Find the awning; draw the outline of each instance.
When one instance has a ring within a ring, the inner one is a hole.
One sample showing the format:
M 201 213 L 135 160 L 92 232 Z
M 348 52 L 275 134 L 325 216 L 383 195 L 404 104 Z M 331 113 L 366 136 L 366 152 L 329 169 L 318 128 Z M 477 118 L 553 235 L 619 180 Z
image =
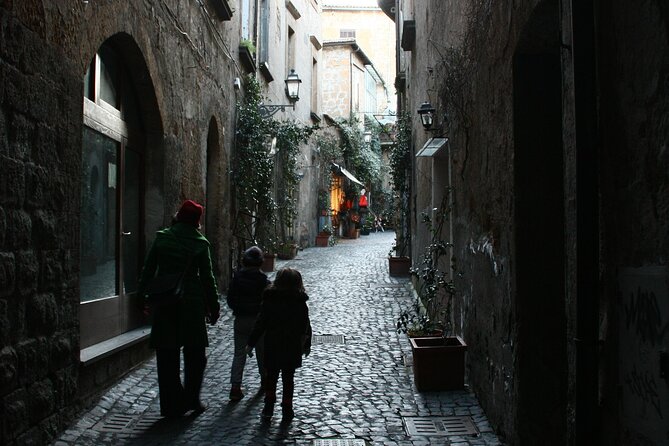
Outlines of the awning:
M 335 163 L 333 163 L 333 165 L 336 169 L 337 171 L 342 173 L 345 176 L 351 181 L 362 186 L 364 186 L 364 184 L 357 179 L 354 175 L 347 170 L 341 166 Z
M 435 157 L 439 155 L 441 151 L 440 149 L 448 142 L 448 138 L 442 137 L 436 137 L 434 138 L 430 138 L 416 155 L 416 157 Z

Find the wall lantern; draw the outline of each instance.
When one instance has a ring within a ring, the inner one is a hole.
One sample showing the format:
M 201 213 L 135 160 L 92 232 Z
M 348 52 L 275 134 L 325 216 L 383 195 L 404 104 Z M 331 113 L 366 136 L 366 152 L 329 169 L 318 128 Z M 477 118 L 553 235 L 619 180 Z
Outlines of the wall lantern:
M 430 129 L 433 123 L 434 118 L 435 108 L 428 102 L 423 102 L 421 106 L 417 111 L 420 116 L 421 122 L 423 126 L 426 130 Z
M 363 135 L 364 135 L 364 142 L 368 144 L 370 143 L 372 138 L 372 134 L 371 131 L 367 130 L 368 131 L 365 131 Z
M 285 111 L 286 108 L 289 107 L 295 110 L 295 104 L 299 99 L 299 92 L 300 84 L 302 81 L 293 68 L 287 77 L 285 81 L 286 86 L 285 90 L 291 104 L 259 104 L 259 111 L 262 117 L 265 118 L 271 117 L 279 111 Z
M 290 101 L 294 102 L 299 100 L 299 91 L 300 85 L 302 81 L 297 74 L 293 68 L 290 73 L 287 77 L 285 81 L 286 87 L 286 93 Z

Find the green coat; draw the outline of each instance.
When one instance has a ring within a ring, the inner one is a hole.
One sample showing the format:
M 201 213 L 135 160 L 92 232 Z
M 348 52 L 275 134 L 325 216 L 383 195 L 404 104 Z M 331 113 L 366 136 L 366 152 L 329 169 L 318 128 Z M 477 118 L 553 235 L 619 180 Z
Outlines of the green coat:
M 158 231 L 155 239 L 146 258 L 140 278 L 138 290 L 140 296 L 144 296 L 144 290 L 149 280 L 155 276 L 177 273 L 183 271 L 187 263 L 188 255 L 187 250 L 193 256 L 184 279 L 184 297 L 175 305 L 155 307 L 152 314 L 153 321 L 150 342 L 152 348 L 176 348 L 184 346 L 208 346 L 208 341 L 205 316 L 209 314 L 218 314 L 220 309 L 216 282 L 213 276 L 209 241 L 192 225 L 178 222 L 169 228 Z

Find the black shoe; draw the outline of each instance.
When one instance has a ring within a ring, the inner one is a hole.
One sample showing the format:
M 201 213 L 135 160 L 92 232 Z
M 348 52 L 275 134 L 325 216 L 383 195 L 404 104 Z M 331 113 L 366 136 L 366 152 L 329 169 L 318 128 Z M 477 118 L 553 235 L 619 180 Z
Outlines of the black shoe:
M 201 402 L 199 401 L 198 401 L 190 405 L 188 409 L 193 411 L 194 414 L 200 414 L 204 412 L 207 408 L 207 406 Z
M 293 408 L 289 406 L 283 406 L 282 404 L 282 418 L 281 422 L 282 424 L 286 424 L 290 423 L 293 419 L 295 414 Z
M 262 411 L 261 416 L 264 420 L 269 420 L 271 419 L 273 415 L 274 405 L 273 403 L 265 403 L 264 407 Z
M 230 401 L 235 402 L 237 402 L 241 400 L 244 396 L 240 386 L 233 386 L 231 389 L 229 397 Z
M 180 409 L 178 410 L 161 411 L 161 416 L 165 417 L 166 418 L 178 418 L 184 415 L 186 411 L 185 409 Z

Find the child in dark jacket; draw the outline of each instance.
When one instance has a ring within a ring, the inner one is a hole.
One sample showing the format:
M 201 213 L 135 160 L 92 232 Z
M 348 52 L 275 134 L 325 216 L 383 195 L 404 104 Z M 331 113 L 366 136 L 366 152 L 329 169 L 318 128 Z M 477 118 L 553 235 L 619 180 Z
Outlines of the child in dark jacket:
M 304 289 L 301 274 L 295 269 L 286 268 L 278 271 L 273 285 L 266 289 L 263 295 L 262 308 L 248 342 L 247 351 L 248 353 L 264 333 L 264 361 L 266 374 L 265 403 L 262 413 L 263 418 L 268 419 L 272 417 L 276 396 L 276 391 L 279 374 L 281 374 L 283 386 L 282 403 L 282 423 L 288 423 L 293 417 L 294 371 L 302 365 L 302 355 L 309 356 L 311 345 L 311 328 L 307 304 L 308 297 Z
M 242 399 L 244 395 L 241 388 L 244 368 L 246 361 L 246 347 L 257 317 L 260 311 L 263 291 L 270 283 L 266 275 L 260 270 L 263 260 L 263 251 L 254 245 L 245 251 L 242 258 L 242 268 L 235 272 L 228 291 L 227 298 L 228 305 L 233 311 L 235 317 L 234 324 L 234 355 L 231 370 L 231 383 L 230 400 L 234 402 Z M 261 392 L 264 385 L 263 348 L 263 342 L 261 338 L 255 346 L 258 369 L 261 377 Z

